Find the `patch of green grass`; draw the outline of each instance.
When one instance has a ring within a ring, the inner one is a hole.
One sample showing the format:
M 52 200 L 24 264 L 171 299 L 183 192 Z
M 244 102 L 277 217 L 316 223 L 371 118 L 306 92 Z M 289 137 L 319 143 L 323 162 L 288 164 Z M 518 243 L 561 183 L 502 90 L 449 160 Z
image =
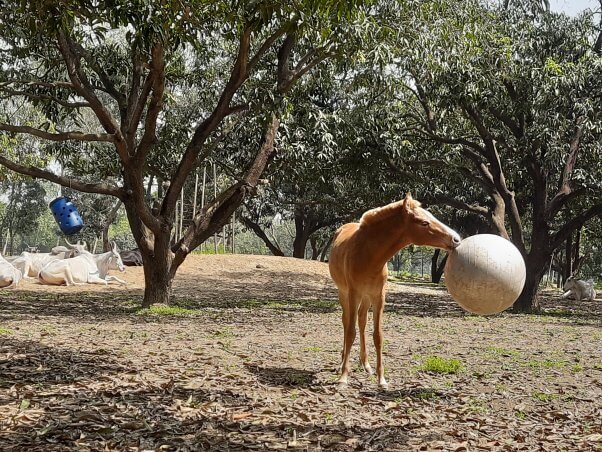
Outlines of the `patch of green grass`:
M 474 414 L 486 414 L 489 412 L 489 408 L 487 404 L 482 400 L 477 399 L 473 398 L 468 399 L 467 407 L 467 411 L 468 411 Z
M 219 339 L 227 339 L 232 338 L 236 336 L 234 332 L 229 328 L 228 329 L 227 327 L 220 330 L 213 332 L 213 337 Z
M 323 350 L 321 347 L 317 346 L 309 346 L 304 349 L 304 351 L 311 352 L 319 352 Z
M 443 374 L 455 374 L 459 372 L 464 368 L 460 360 L 454 359 L 449 359 L 437 356 L 427 356 L 423 361 L 419 369 L 420 371 L 427 372 Z
M 597 363 L 593 365 L 593 368 L 598 370 L 602 370 L 602 363 Z
M 541 314 L 541 315 L 551 317 L 571 317 L 577 314 L 573 311 L 566 309 L 550 309 L 548 310 L 543 310 Z
M 136 313 L 137 315 L 146 316 L 144 315 L 159 316 L 172 316 L 176 317 L 191 316 L 197 315 L 198 311 L 193 310 L 184 308 L 177 306 L 158 305 L 154 305 L 148 308 L 139 309 Z
M 519 351 L 499 347 L 489 346 L 491 347 L 487 347 L 487 351 L 492 354 L 501 356 L 510 357 L 517 357 L 521 354 L 520 353 Z
M 516 410 L 515 413 L 514 412 L 516 418 L 520 420 L 524 420 L 527 418 L 527 414 L 524 411 L 520 410 Z
M 9 329 L 2 327 L 0 327 L 0 335 L 8 335 L 13 334 L 13 331 Z
M 415 397 L 421 400 L 435 400 L 439 399 L 439 395 L 437 391 L 431 388 L 424 388 L 426 389 L 422 389 L 418 390 L 415 394 Z
M 582 365 L 578 363 L 571 366 L 571 371 L 574 373 L 582 372 L 584 369 L 583 365 Z
M 532 395 L 533 399 L 537 400 L 541 402 L 547 403 L 558 398 L 558 394 L 554 394 L 541 392 L 533 392 Z
M 532 360 L 528 361 L 527 365 L 532 368 L 536 369 L 540 368 L 551 369 L 555 368 L 557 369 L 565 367 L 567 363 L 565 361 L 546 359 L 542 360 Z

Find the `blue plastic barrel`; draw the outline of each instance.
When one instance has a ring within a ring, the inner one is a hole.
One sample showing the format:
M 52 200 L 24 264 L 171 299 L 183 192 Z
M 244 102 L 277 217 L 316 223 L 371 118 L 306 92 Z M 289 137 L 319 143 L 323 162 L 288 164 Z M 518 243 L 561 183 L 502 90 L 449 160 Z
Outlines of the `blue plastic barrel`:
M 57 222 L 62 232 L 67 235 L 72 235 L 80 231 L 84 225 L 83 221 L 76 207 L 68 197 L 58 197 L 51 202 L 49 206 L 56 222 Z

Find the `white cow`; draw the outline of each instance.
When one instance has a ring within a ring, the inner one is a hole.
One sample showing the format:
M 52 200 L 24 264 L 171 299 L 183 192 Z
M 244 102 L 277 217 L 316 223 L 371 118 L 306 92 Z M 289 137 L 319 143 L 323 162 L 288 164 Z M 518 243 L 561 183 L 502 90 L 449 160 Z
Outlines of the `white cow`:
M 562 296 L 562 298 L 572 298 L 578 301 L 585 299 L 591 301 L 595 300 L 597 294 L 594 288 L 593 280 L 584 281 L 571 276 L 566 281 L 562 289 L 566 291 Z
M 2 256 L 0 254 L 0 288 L 12 288 L 16 287 L 22 278 L 22 272 L 16 268 Z
M 108 275 L 108 270 L 118 270 L 123 273 L 125 270 L 125 266 L 123 262 L 119 251 L 115 242 L 113 242 L 111 251 L 105 253 L 93 255 L 99 271 L 99 276 L 107 281 L 115 281 L 123 285 L 127 285 L 127 282 L 114 276 Z
M 14 260 L 12 260 L 12 264 L 22 272 L 24 279 L 29 280 L 37 278 L 39 273 L 47 264 L 56 260 L 68 259 L 78 255 L 81 251 L 85 250 L 85 245 L 81 245 L 78 241 L 77 245 L 70 245 L 71 249 L 64 247 L 56 247 L 49 253 L 36 253 L 24 252 Z
M 68 259 L 51 261 L 41 270 L 38 276 L 39 281 L 44 284 L 57 285 L 80 285 L 88 283 L 91 284 L 103 284 L 107 285 L 109 281 L 114 280 L 126 285 L 126 282 L 107 274 L 112 265 L 117 267 L 121 271 L 126 271 L 118 252 L 116 243 L 114 243 L 111 251 L 99 255 L 95 255 L 85 250 L 80 250 L 78 256 Z

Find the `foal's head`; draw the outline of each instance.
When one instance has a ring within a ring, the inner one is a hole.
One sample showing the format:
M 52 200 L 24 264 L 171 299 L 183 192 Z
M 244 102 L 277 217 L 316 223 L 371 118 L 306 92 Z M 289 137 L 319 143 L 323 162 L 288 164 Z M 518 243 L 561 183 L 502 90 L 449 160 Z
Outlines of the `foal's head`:
M 459 234 L 437 219 L 428 211 L 422 208 L 420 203 L 412 198 L 408 192 L 403 202 L 404 212 L 404 224 L 406 236 L 410 242 L 416 245 L 423 245 L 450 250 L 458 246 L 461 240 Z

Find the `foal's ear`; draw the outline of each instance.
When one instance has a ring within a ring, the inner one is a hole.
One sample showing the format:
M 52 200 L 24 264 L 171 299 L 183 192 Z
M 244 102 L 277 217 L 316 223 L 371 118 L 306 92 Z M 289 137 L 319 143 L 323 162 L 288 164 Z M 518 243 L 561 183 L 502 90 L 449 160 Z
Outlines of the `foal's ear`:
M 403 201 L 403 206 L 406 211 L 412 211 L 414 206 L 414 201 L 412 197 L 410 192 L 408 192 L 407 191 L 406 196 Z

